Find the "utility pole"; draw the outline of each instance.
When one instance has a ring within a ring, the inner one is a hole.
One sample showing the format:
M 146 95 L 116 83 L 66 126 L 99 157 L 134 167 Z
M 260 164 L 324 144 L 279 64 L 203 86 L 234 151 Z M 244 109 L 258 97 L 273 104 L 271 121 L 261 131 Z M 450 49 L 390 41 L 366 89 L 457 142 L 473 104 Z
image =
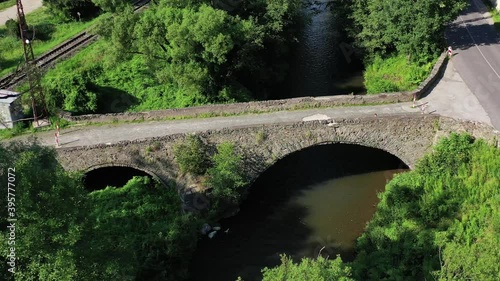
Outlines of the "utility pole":
M 19 27 L 21 39 L 23 43 L 25 61 L 24 70 L 26 74 L 30 88 L 29 89 L 32 105 L 34 124 L 32 125 L 41 126 L 40 119 L 47 118 L 47 123 L 49 117 L 41 82 L 41 74 L 36 64 L 36 63 L 32 47 L 33 36 L 30 36 L 30 33 L 26 20 L 21 0 L 16 0 Z

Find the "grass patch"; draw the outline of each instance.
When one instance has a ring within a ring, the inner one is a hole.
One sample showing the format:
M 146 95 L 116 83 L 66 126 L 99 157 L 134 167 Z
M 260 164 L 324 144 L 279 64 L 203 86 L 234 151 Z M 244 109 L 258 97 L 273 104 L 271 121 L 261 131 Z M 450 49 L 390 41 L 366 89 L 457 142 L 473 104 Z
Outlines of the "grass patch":
M 76 114 L 95 113 L 110 113 L 155 110 L 170 108 L 180 108 L 208 104 L 207 98 L 199 93 L 194 93 L 188 90 L 179 88 L 171 84 L 159 84 L 156 80 L 154 74 L 149 69 L 143 56 L 137 55 L 124 62 L 115 62 L 106 54 L 109 47 L 105 41 L 97 41 L 82 50 L 74 56 L 58 64 L 55 68 L 48 71 L 42 81 L 51 108 L 62 108 Z M 88 99 L 82 104 L 82 97 Z
M 15 123 L 12 129 L 0 129 L 0 140 L 10 139 L 11 138 L 27 134 L 35 134 L 39 132 L 43 132 L 52 131 L 56 129 L 56 124 L 58 124 L 60 129 L 71 127 L 71 123 L 64 119 L 56 117 L 51 117 L 50 120 L 51 125 L 39 128 L 33 128 L 30 122 L 25 121 L 23 122 L 19 122 Z
M 368 65 L 364 74 L 366 90 L 368 94 L 388 93 L 393 92 L 410 91 L 416 89 L 422 81 L 426 79 L 430 73 L 436 60 L 436 59 L 426 64 L 422 65 L 408 61 L 406 57 L 402 55 L 398 55 L 383 59 L 379 57 L 375 58 L 372 63 Z
M 27 15 L 27 21 L 29 25 L 34 27 L 35 33 L 35 39 L 32 43 L 35 56 L 39 56 L 45 53 L 61 43 L 69 39 L 95 23 L 97 18 L 90 21 L 82 22 L 63 22 L 53 17 L 45 6 Z M 23 62 L 23 46 L 19 39 L 7 35 L 7 30 L 5 26 L 0 26 L 0 77 L 5 75 L 15 70 L 18 65 Z
M 2 11 L 8 8 L 16 5 L 16 0 L 8 0 L 4 2 L 0 2 L 0 11 Z

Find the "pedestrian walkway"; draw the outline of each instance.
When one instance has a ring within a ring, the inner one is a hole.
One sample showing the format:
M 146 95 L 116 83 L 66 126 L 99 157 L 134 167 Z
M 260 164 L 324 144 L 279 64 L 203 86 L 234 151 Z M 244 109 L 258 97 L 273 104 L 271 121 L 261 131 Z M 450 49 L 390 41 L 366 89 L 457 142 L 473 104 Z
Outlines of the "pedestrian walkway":
M 5 25 L 6 21 L 10 19 L 16 19 L 17 21 L 17 9 L 15 5 L 14 6 L 6 9 L 0 12 L 0 25 Z M 23 7 L 25 15 L 26 14 L 27 14 L 41 7 L 42 7 L 42 0 L 22 0 Z

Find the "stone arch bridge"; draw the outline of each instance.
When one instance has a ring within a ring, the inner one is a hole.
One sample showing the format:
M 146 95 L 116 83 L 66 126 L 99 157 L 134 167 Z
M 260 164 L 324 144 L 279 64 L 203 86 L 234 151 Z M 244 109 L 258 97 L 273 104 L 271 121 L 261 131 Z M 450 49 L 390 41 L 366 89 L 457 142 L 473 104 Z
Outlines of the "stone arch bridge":
M 289 123 L 243 127 L 235 127 L 218 130 L 194 132 L 211 147 L 223 142 L 232 142 L 244 156 L 244 164 L 251 181 L 255 180 L 262 172 L 287 155 L 305 148 L 326 143 L 345 143 L 356 144 L 383 150 L 399 158 L 412 169 L 415 165 L 440 137 L 448 135 L 452 132 L 467 132 L 478 138 L 484 138 L 498 145 L 498 132 L 493 130 L 490 126 L 475 122 L 455 120 L 437 115 L 406 114 L 381 117 L 371 117 Z M 67 170 L 88 172 L 103 167 L 120 166 L 131 167 L 145 172 L 164 183 L 177 182 L 180 191 L 190 184 L 183 180 L 173 155 L 173 145 L 186 139 L 187 134 L 176 134 L 134 141 L 125 141 L 108 145 L 104 144 L 57 149 L 59 161 Z

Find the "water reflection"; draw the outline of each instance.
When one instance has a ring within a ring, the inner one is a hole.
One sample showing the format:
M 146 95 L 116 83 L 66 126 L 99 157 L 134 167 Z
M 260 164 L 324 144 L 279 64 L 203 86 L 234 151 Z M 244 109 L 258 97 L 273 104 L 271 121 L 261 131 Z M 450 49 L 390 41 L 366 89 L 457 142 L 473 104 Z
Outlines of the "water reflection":
M 385 170 L 333 179 L 303 187 L 299 190 L 281 189 L 288 192 L 280 197 L 264 197 L 260 200 L 250 198 L 251 208 L 243 206 L 241 212 L 231 218 L 221 221 L 222 230 L 229 229 L 228 233 L 221 232 L 213 239 L 204 238 L 200 243 L 192 265 L 193 280 L 235 280 L 239 275 L 246 281 L 261 280 L 261 268 L 277 266 L 280 261 L 280 254 L 285 253 L 297 259 L 304 257 L 316 257 L 322 248 L 321 255 L 334 257 L 339 253 L 344 260 L 352 260 L 354 256 L 354 242 L 362 233 L 366 224 L 374 214 L 378 200 L 377 193 L 383 191 L 386 183 L 394 174 L 406 170 Z
M 313 1 L 304 1 L 305 12 L 309 20 L 298 37 L 298 43 L 294 49 L 289 76 L 287 80 L 283 97 L 322 96 L 338 94 L 348 94 L 353 93 L 360 94 L 365 92 L 363 81 L 361 62 L 352 56 L 350 46 L 346 42 L 345 28 L 338 23 L 331 9 L 335 9 L 332 0 L 317 0 Z M 350 55 L 346 58 L 345 53 Z
M 302 191 L 300 195 L 291 201 L 292 206 L 296 204 L 307 209 L 306 215 L 299 220 L 311 229 L 307 245 L 298 255 L 313 257 L 318 256 L 320 248 L 325 247 L 321 253 L 333 256 L 341 253 L 344 259 L 352 258 L 355 241 L 362 233 L 366 224 L 371 218 L 378 202 L 377 194 L 383 191 L 386 183 L 394 174 L 405 170 L 388 170 L 345 177 L 326 181 L 312 186 L 306 190 Z

